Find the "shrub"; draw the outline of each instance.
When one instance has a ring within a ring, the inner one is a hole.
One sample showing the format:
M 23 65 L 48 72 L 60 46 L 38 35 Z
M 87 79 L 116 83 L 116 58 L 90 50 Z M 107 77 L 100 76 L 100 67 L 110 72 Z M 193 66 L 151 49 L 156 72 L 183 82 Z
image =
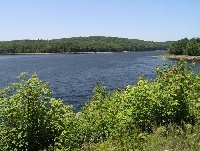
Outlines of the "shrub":
M 83 124 L 82 124 L 85 134 L 85 142 L 95 142 L 104 141 L 110 138 L 114 139 L 114 140 L 122 138 L 123 135 L 127 135 L 134 130 L 131 120 L 133 119 L 129 116 L 131 116 L 131 112 L 129 112 L 130 109 L 126 106 L 129 105 L 125 102 L 124 97 L 125 94 L 123 90 L 116 90 L 111 93 L 108 92 L 106 87 L 101 87 L 97 85 L 94 90 L 94 94 L 90 102 L 87 103 L 82 110 L 80 116 L 80 120 L 81 120 Z
M 149 83 L 148 80 L 144 79 L 139 80 L 135 86 L 131 87 L 127 87 L 126 92 L 127 94 L 125 99 L 132 107 L 132 113 L 133 123 L 143 130 L 151 131 L 152 126 L 167 125 L 170 123 L 174 123 L 180 125 L 184 122 L 188 123 L 193 124 L 197 121 L 198 117 L 199 117 L 197 111 L 198 111 L 197 106 L 199 98 L 199 85 L 200 87 L 199 75 L 195 75 L 191 70 L 195 63 L 188 65 L 185 61 L 181 60 L 174 65 L 168 64 L 165 61 L 162 68 L 158 66 L 156 70 L 157 74 L 156 79 Z
M 133 135 L 134 133 L 135 139 L 142 132 L 152 132 L 152 128 L 156 126 L 167 126 L 170 122 L 180 126 L 184 123 L 194 124 L 198 121 L 199 115 L 199 102 L 200 79 L 199 75 L 195 75 L 191 70 L 195 63 L 188 65 L 182 60 L 174 65 L 163 63 L 163 67 L 156 67 L 157 76 L 156 79 L 150 82 L 144 78 L 139 78 L 137 84 L 133 86 L 128 86 L 124 89 L 111 92 L 107 92 L 106 87 L 100 87 L 98 84 L 94 90 L 94 94 L 90 102 L 87 103 L 83 109 L 81 115 L 81 119 L 85 129 L 85 142 L 99 142 L 107 140 L 109 138 L 121 142 L 125 141 L 121 139 L 126 135 Z
M 61 100 L 52 98 L 50 98 L 51 92 L 48 84 L 39 79 L 35 73 L 30 79 L 26 80 L 26 74 L 24 73 L 19 77 L 21 81 L 13 84 L 10 88 L 8 87 L 1 90 L 0 97 L 0 140 L 1 150 L 27 150 L 34 151 L 47 149 L 52 149 L 55 147 L 56 143 L 60 141 L 59 137 L 64 130 L 64 126 L 67 120 L 73 120 L 74 115 L 71 107 L 63 104 Z
M 163 67 L 157 67 L 156 71 L 157 75 L 156 79 L 151 82 L 145 79 L 140 80 L 134 87 L 127 87 L 127 100 L 133 107 L 132 114 L 132 118 L 134 118 L 134 123 L 139 126 L 142 130 L 151 130 L 152 125 L 166 125 L 172 122 L 180 125 L 182 121 L 189 123 L 194 124 L 195 120 L 195 117 L 192 110 L 191 102 L 199 98 L 193 95 L 199 92 L 199 91 L 195 85 L 199 85 L 200 84 L 195 75 L 191 70 L 193 65 L 189 66 L 184 61 L 180 61 L 173 66 L 164 62 Z

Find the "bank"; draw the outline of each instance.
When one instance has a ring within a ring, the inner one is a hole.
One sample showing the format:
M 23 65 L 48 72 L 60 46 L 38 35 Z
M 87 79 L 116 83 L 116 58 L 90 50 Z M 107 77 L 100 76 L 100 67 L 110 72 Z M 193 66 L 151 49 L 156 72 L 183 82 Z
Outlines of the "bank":
M 163 58 L 174 59 L 178 59 L 191 60 L 200 60 L 200 56 L 194 56 L 184 55 L 180 55 L 166 54 L 162 54 L 164 55 L 154 56 L 151 57 L 155 57 Z

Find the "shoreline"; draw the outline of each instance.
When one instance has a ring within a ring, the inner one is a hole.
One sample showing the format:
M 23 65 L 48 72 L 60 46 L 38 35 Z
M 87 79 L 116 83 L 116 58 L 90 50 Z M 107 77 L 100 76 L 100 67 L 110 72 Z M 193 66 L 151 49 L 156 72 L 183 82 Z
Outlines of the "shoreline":
M 57 54 L 103 54 L 118 53 L 123 53 L 128 51 L 123 51 L 121 52 L 68 52 L 54 53 L 0 53 L 0 55 L 42 55 Z
M 120 53 L 135 52 L 149 52 L 147 51 L 118 51 L 120 52 L 115 51 L 113 52 L 62 52 L 58 53 L 60 52 L 55 53 L 51 52 L 53 53 L 46 52 L 48 53 L 0 53 L 0 55 L 42 55 L 57 54 L 107 54 L 116 53 Z M 166 51 L 164 50 L 150 50 L 153 51 Z M 151 56 L 154 57 L 159 57 L 157 56 Z
M 53 53 L 45 52 L 47 53 L 0 53 L 0 57 L 2 55 L 48 55 L 63 54 L 106 54 L 117 53 L 121 53 L 136 52 L 149 52 L 147 51 L 123 51 L 117 52 L 118 51 L 114 52 L 67 52 Z M 151 50 L 154 51 L 164 51 L 162 50 Z M 150 56 L 153 57 L 163 57 L 161 56 Z
M 165 55 L 153 56 L 152 57 L 162 58 L 173 59 L 178 59 L 191 60 L 200 60 L 200 56 L 194 56 L 182 55 L 178 55 L 164 54 Z

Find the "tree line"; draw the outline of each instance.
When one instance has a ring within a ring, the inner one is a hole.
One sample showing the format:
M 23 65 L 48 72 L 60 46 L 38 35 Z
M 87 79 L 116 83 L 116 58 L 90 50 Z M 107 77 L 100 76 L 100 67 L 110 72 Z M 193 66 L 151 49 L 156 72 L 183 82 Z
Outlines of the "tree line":
M 179 40 L 173 43 L 172 42 L 168 49 L 168 51 L 170 54 L 179 55 L 184 55 L 195 56 L 199 56 L 200 54 L 200 38 L 193 38 L 191 39 L 186 38 Z
M 22 40 L 4 41 L 0 41 L 0 53 L 62 53 L 69 52 L 67 53 L 78 52 L 112 52 L 133 51 L 141 51 L 162 50 L 167 50 L 168 46 L 173 42 L 168 41 L 166 42 L 159 42 L 147 41 L 135 39 L 122 38 L 116 37 L 93 36 L 92 36 L 88 37 L 76 37 L 59 39 L 45 40 L 37 39 L 39 40 L 28 40 L 30 39 Z

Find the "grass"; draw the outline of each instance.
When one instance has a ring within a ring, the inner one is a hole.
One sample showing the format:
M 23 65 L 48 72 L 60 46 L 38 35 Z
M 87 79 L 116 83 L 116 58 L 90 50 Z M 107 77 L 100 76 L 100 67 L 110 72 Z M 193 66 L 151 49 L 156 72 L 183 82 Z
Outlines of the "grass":
M 200 60 L 200 56 L 194 56 L 182 55 L 178 55 L 168 54 L 164 54 L 156 57 L 159 57 L 173 59 L 178 59 L 191 60 Z
M 166 128 L 162 126 L 155 129 L 152 133 L 148 134 L 140 134 L 144 138 L 132 138 L 128 136 L 124 136 L 123 141 L 124 139 L 124 143 L 122 144 L 117 141 L 110 139 L 104 142 L 98 143 L 85 143 L 81 149 L 79 150 L 90 151 L 130 151 L 134 150 L 143 151 L 199 151 L 200 147 L 200 124 L 193 126 L 189 124 L 187 124 L 182 128 L 178 126 L 171 124 Z
M 143 150 L 147 150 L 151 151 L 153 150 L 160 151 L 169 150 L 178 151 L 198 151 L 200 146 L 200 126 L 198 125 L 197 125 L 193 127 L 191 125 L 187 127 L 184 131 L 182 128 L 171 125 L 168 128 L 168 129 L 161 127 L 154 131 L 149 137 L 149 138 L 145 144 Z

